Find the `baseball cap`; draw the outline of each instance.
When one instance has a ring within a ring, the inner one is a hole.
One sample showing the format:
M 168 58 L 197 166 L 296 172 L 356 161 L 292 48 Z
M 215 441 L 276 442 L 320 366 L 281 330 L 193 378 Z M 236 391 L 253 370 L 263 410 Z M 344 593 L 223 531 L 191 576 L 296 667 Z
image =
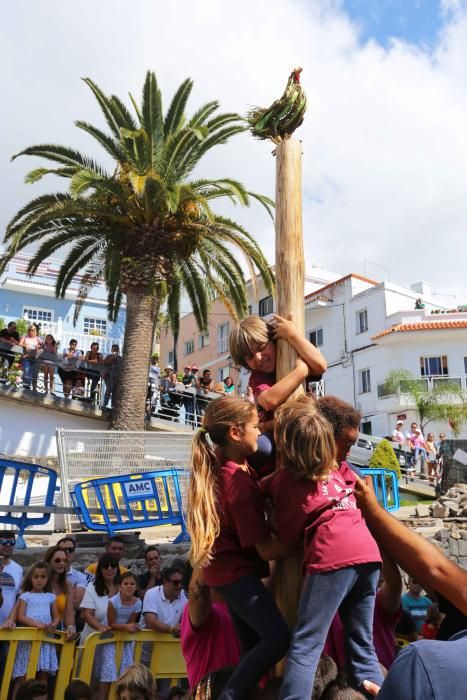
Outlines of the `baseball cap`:
M 399 419 L 396 423 L 396 425 L 403 425 L 404 421 L 400 420 Z
M 194 371 L 198 371 L 199 369 L 200 368 L 196 365 L 192 365 L 191 370 Z

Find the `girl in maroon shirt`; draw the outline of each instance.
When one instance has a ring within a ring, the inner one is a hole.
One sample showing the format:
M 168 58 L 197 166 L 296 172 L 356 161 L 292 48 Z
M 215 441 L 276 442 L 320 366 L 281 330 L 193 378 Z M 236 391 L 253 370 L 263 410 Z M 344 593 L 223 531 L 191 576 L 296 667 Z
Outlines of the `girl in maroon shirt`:
M 242 657 L 221 696 L 221 700 L 244 700 L 266 672 L 286 654 L 290 640 L 288 628 L 270 593 L 261 580 L 269 575 L 268 561 L 285 555 L 287 550 L 278 540 L 272 537 L 265 517 L 263 503 L 257 480 L 246 462 L 246 456 L 255 451 L 259 433 L 257 409 L 247 400 L 226 396 L 210 402 L 206 410 L 202 427 L 194 436 L 191 460 L 192 473 L 188 497 L 188 527 L 191 537 L 190 557 L 193 566 L 203 566 L 203 576 L 207 585 L 216 588 L 227 602 L 242 648 Z
M 299 606 L 298 619 L 293 635 L 280 696 L 280 700 L 303 700 L 311 697 L 316 669 L 332 619 L 338 609 L 345 631 L 345 643 L 351 678 L 357 689 L 368 679 L 379 685 L 382 677 L 372 640 L 373 613 L 381 560 L 378 547 L 367 528 L 354 496 L 355 477 L 349 468 L 344 475 L 339 471 L 332 426 L 318 410 L 312 398 L 302 397 L 283 406 L 275 413 L 275 439 L 282 466 L 271 479 L 270 492 L 274 506 L 278 533 L 284 543 L 292 545 L 304 540 L 304 567 L 306 575 Z

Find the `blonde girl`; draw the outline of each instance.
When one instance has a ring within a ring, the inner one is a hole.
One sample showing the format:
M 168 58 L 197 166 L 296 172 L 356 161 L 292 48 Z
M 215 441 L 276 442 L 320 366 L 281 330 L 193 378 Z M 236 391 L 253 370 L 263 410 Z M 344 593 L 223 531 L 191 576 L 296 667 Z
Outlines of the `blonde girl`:
M 373 609 L 381 559 L 377 545 L 367 528 L 354 498 L 355 475 L 349 470 L 342 474 L 338 467 L 332 426 L 316 408 L 313 398 L 303 397 L 282 406 L 276 413 L 275 437 L 281 467 L 273 477 L 270 490 L 274 506 L 279 537 L 291 545 L 304 541 L 304 566 L 306 577 L 300 601 L 297 624 L 293 634 L 280 695 L 281 700 L 301 700 L 311 697 L 316 669 L 331 622 L 338 609 L 344 626 L 347 657 L 353 683 L 359 688 L 366 679 L 380 685 L 383 680 L 372 642 Z
M 49 393 L 54 394 L 55 390 L 55 385 L 54 381 L 55 373 L 55 366 L 57 363 L 57 344 L 52 334 L 47 334 L 45 337 L 43 347 L 43 352 L 48 353 L 48 357 L 43 359 L 48 359 L 41 366 L 43 372 L 45 393 Z
M 430 432 L 427 437 L 426 442 L 428 473 L 429 483 L 434 485 L 437 471 L 437 453 L 434 433 Z
M 157 697 L 155 681 L 151 672 L 148 668 L 141 664 L 134 664 L 128 668 L 124 674 L 118 679 L 116 689 L 116 696 L 117 700 L 156 700 Z
M 39 561 L 30 567 L 23 581 L 22 592 L 18 600 L 16 616 L 18 626 L 31 627 L 54 632 L 60 621 L 57 608 L 56 597 L 51 591 L 51 583 L 49 574 L 48 565 L 45 561 Z M 37 669 L 37 679 L 47 684 L 47 674 L 55 674 L 58 668 L 58 663 L 56 650 L 53 644 L 41 643 Z M 12 675 L 15 680 L 12 697 L 14 699 L 22 682 L 25 678 L 31 650 L 31 642 L 19 642 Z
M 242 647 L 242 657 L 221 696 L 221 700 L 244 700 L 267 671 L 285 655 L 289 642 L 289 630 L 270 593 L 260 580 L 269 575 L 268 561 L 286 555 L 286 549 L 278 540 L 273 538 L 265 518 L 262 498 L 256 477 L 247 464 L 246 457 L 255 451 L 259 433 L 257 410 L 249 401 L 226 396 L 213 401 L 207 407 L 202 428 L 196 434 L 193 441 L 191 460 L 192 475 L 188 495 L 188 527 L 191 537 L 190 557 L 193 566 L 203 566 L 203 576 L 206 584 L 218 590 L 227 603 Z

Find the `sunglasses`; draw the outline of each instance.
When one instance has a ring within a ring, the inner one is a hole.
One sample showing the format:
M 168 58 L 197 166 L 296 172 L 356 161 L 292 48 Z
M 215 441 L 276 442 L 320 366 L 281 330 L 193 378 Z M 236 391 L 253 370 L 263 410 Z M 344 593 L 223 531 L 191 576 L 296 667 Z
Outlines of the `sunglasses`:
M 52 560 L 52 563 L 57 563 L 66 564 L 66 559 L 56 559 Z
M 182 579 L 171 579 L 170 582 L 175 586 L 181 586 L 182 584 Z
M 10 539 L 12 538 L 5 539 L 1 538 L 3 539 L 0 539 L 0 545 L 5 546 L 9 546 L 14 547 L 16 539 Z
M 109 563 L 105 565 L 102 565 L 102 569 L 115 569 L 119 568 L 115 565 Z
M 61 551 L 62 551 L 67 554 L 72 554 L 75 550 L 75 548 L 73 547 L 60 547 Z

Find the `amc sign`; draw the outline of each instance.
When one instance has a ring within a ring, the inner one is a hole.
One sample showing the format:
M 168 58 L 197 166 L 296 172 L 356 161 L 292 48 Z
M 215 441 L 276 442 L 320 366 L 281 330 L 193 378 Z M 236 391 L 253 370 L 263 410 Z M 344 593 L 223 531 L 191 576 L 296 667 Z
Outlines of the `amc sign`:
M 155 497 L 154 488 L 152 481 L 147 479 L 143 480 L 135 480 L 130 481 L 123 484 L 128 500 L 143 500 Z

